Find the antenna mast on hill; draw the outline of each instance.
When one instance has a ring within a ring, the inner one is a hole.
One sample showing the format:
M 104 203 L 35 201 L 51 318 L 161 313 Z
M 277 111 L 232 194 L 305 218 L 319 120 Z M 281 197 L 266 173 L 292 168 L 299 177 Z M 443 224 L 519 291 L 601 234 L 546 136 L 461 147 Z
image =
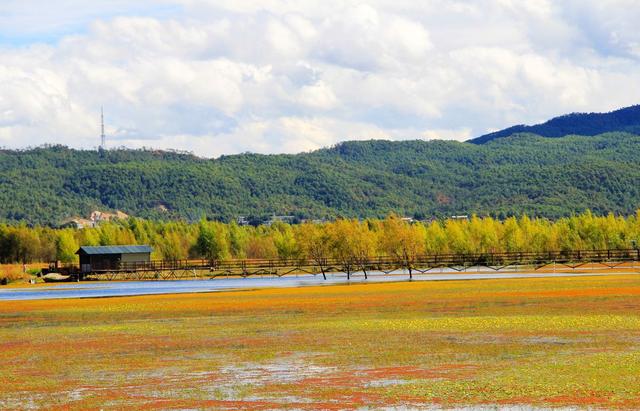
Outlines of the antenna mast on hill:
M 101 107 L 101 143 L 100 147 L 101 149 L 105 149 L 106 143 L 105 129 L 104 122 L 104 116 L 103 107 Z

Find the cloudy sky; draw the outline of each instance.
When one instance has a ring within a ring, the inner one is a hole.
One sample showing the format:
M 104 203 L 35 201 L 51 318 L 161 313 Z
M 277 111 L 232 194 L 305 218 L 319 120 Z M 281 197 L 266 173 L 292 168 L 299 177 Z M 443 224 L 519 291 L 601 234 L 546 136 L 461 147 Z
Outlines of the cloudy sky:
M 104 105 L 109 146 L 175 148 L 206 156 L 247 152 L 274 153 L 307 151 L 353 139 L 466 139 L 519 123 L 535 123 L 559 114 L 580 111 L 606 111 L 640 102 L 640 5 L 637 0 L 381 0 L 377 1 L 317 0 L 1 0 L 0 5 L 0 146 L 13 148 L 58 143 L 85 149 L 98 146 L 100 107 Z

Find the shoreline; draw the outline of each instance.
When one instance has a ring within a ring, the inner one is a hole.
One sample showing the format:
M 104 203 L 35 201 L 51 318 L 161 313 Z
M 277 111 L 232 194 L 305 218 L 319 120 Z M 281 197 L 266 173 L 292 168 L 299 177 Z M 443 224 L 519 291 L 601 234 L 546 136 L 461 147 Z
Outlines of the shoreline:
M 9 287 L 5 289 L 0 288 L 0 303 L 18 301 L 108 298 L 163 295 L 197 294 L 270 289 L 320 287 L 359 284 L 380 284 L 422 282 L 499 280 L 507 280 L 604 276 L 638 275 L 638 272 L 609 271 L 579 272 L 494 272 L 414 274 L 413 279 L 409 279 L 407 274 L 385 275 L 370 273 L 367 280 L 361 273 L 352 275 L 348 281 L 345 273 L 330 275 L 326 281 L 316 275 L 307 275 L 260 278 L 256 277 L 244 278 L 240 277 L 224 279 L 198 279 L 126 281 L 97 281 L 49 284 L 41 283 L 28 287 Z

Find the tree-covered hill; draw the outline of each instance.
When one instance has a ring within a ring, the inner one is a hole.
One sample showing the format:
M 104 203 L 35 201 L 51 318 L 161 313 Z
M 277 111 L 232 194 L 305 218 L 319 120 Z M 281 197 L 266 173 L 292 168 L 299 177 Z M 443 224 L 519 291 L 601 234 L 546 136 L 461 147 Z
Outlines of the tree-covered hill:
M 297 155 L 263 155 L 249 154 L 226 156 L 213 160 L 178 153 L 136 150 L 80 151 L 57 146 L 18 151 L 0 150 L 0 221 L 55 225 L 72 216 L 84 216 L 92 210 L 121 210 L 131 215 L 149 218 L 183 218 L 195 221 L 204 215 L 213 219 L 229 220 L 239 216 L 295 215 L 301 218 L 364 217 L 382 217 L 392 212 L 422 218 L 468 214 L 504 216 L 524 213 L 554 218 L 589 209 L 599 214 L 610 212 L 632 214 L 640 205 L 640 136 L 617 133 L 588 138 L 572 137 L 549 139 L 532 135 L 517 135 L 482 145 L 445 141 L 380 141 L 346 142 L 331 148 Z
M 476 144 L 483 144 L 496 139 L 510 136 L 519 133 L 529 133 L 539 135 L 545 137 L 551 137 L 555 138 L 570 135 L 593 136 L 611 132 L 623 132 L 635 134 L 640 134 L 640 105 L 636 105 L 607 113 L 574 113 L 554 118 L 542 124 L 532 126 L 520 125 L 515 126 L 470 140 L 469 142 Z

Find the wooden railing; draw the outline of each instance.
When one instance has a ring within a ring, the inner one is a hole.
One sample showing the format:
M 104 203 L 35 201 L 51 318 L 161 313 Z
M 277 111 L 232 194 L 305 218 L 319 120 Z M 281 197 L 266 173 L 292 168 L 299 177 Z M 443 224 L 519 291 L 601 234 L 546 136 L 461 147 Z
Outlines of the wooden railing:
M 91 265 L 85 274 L 153 272 L 200 271 L 205 270 L 214 275 L 222 273 L 245 276 L 257 274 L 268 274 L 283 275 L 302 272 L 317 274 L 331 272 L 344 272 L 348 274 L 359 271 L 366 273 L 373 271 L 389 272 L 400 269 L 408 271 L 410 275 L 414 272 L 423 272 L 440 267 L 448 267 L 456 269 L 460 267 L 483 266 L 497 269 L 509 266 L 519 266 L 526 265 L 538 267 L 554 263 L 580 265 L 588 263 L 600 263 L 610 261 L 624 262 L 640 260 L 640 249 L 620 249 L 618 250 L 586 250 L 539 252 L 507 252 L 503 253 L 447 254 L 414 255 L 403 253 L 397 256 L 377 256 L 367 257 L 349 256 L 342 258 L 321 257 L 317 258 L 265 259 L 235 259 L 227 260 L 205 259 L 159 260 Z M 66 267 L 71 272 L 80 272 L 80 267 Z

